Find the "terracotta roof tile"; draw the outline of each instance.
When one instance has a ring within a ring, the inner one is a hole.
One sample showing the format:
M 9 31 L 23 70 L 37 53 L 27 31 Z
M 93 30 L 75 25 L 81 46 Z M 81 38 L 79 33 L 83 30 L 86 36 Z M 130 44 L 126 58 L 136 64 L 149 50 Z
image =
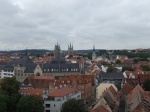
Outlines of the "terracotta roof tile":
M 20 88 L 19 93 L 27 94 L 28 96 L 28 94 L 33 95 L 38 95 L 42 96 L 43 94 L 43 89 L 21 89 Z
M 127 82 L 126 85 L 120 90 L 126 95 L 128 95 L 133 89 L 132 85 L 131 87 Z
M 55 89 L 48 93 L 48 96 L 65 96 L 65 95 L 70 93 L 73 92 L 78 91 L 78 89 L 74 88 L 64 87 L 66 88 Z

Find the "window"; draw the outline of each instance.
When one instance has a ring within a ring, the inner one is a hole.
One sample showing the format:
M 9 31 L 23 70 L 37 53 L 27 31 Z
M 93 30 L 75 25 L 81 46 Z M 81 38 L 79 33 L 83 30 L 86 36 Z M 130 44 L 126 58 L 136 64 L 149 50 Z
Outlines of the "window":
M 45 110 L 46 112 L 50 112 L 50 110 Z
M 45 104 L 46 107 L 50 107 L 50 104 Z
M 77 98 L 80 98 L 80 95 L 78 95 Z
M 55 108 L 55 103 L 54 106 Z

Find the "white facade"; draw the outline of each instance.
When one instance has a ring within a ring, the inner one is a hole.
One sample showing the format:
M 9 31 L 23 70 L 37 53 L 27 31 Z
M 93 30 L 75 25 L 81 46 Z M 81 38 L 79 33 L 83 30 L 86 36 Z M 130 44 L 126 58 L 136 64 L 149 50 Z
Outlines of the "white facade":
M 2 78 L 9 77 L 13 77 L 14 75 L 14 71 L 6 71 L 2 70 L 0 74 L 1 79 Z
M 75 91 L 73 92 L 72 92 L 66 95 L 62 96 L 48 97 L 47 98 L 44 102 L 45 112 L 61 112 L 61 108 L 63 103 L 69 99 L 75 98 L 76 99 L 81 99 L 81 92 L 79 91 Z

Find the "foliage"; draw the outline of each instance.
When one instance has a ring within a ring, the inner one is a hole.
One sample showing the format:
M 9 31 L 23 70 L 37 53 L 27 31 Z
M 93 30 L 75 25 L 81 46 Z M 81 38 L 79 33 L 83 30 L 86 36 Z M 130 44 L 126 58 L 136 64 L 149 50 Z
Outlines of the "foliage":
M 109 66 L 107 69 L 107 73 L 109 73 L 113 72 L 114 67 L 113 66 Z
M 0 94 L 0 112 L 7 112 L 7 105 L 9 101 L 9 99 L 8 95 Z
M 44 108 L 43 106 L 43 102 L 41 97 L 36 95 L 30 95 L 28 96 L 23 96 L 20 100 L 17 106 L 17 112 L 43 112 Z
M 148 65 L 143 65 L 141 66 L 143 71 L 150 71 L 150 69 Z
M 92 53 L 87 53 L 89 54 L 82 54 L 78 55 L 81 56 L 85 58 L 86 57 L 88 57 L 88 59 L 92 59 Z
M 143 87 L 145 91 L 150 91 L 150 79 L 146 79 L 143 84 Z
M 62 108 L 61 112 L 85 112 L 84 104 L 82 100 L 78 99 L 80 100 L 72 99 L 67 100 L 62 106 Z
M 130 71 L 134 71 L 133 67 L 129 66 L 124 67 L 122 68 L 122 72 L 126 71 L 126 70 Z
M 114 54 L 119 55 L 125 55 L 129 57 L 129 58 L 133 58 L 137 57 L 141 58 L 146 59 L 150 57 L 150 52 L 141 52 L 137 53 L 133 52 L 129 52 L 126 50 L 122 51 L 118 50 L 114 50 Z
M 0 84 L 2 92 L 7 95 L 10 96 L 12 96 L 18 94 L 19 86 L 20 88 L 20 84 L 17 80 L 16 82 L 16 78 L 14 77 L 10 78 L 6 78 L 3 80 L 3 84 L 2 82 L 1 85 Z
M 133 63 L 137 64 L 139 60 L 137 59 L 133 59 Z
M 120 64 L 122 62 L 118 59 L 116 59 L 115 62 L 116 64 Z
M 1 94 L 2 98 L 1 96 L 0 99 L 1 105 L 3 105 L 5 109 L 5 105 L 6 106 L 7 112 L 15 112 L 16 110 L 16 106 L 20 98 L 20 96 L 18 92 L 20 83 L 18 81 L 17 82 L 15 77 L 14 77 L 10 78 L 4 78 L 3 82 L 0 84 L 1 88 Z

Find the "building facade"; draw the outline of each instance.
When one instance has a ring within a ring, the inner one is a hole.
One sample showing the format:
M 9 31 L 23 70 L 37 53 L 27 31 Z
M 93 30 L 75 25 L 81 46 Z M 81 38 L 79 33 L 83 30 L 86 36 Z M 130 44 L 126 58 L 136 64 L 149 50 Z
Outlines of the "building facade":
M 81 99 L 81 92 L 79 91 L 75 88 L 64 87 L 66 88 L 55 89 L 50 92 L 49 93 L 47 96 L 46 100 L 44 102 L 45 112 L 61 112 L 61 108 L 63 103 L 69 99 L 73 98 L 77 99 Z

